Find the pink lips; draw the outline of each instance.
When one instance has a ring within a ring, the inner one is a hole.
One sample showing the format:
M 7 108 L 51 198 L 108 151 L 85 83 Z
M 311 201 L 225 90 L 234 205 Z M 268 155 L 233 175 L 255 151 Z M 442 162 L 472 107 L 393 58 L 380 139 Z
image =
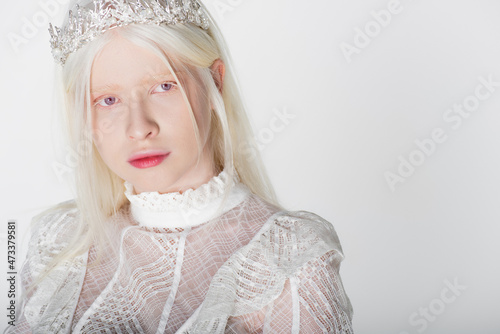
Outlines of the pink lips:
M 161 153 L 150 152 L 146 153 L 135 154 L 130 158 L 128 162 L 133 166 L 137 168 L 141 168 L 141 169 L 153 167 L 158 165 L 164 161 L 170 153 L 165 153 L 161 152 Z

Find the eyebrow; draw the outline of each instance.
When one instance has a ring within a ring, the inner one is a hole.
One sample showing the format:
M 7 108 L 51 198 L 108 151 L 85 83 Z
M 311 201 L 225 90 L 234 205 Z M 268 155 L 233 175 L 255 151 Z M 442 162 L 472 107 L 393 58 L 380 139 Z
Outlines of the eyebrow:
M 174 76 L 172 73 L 168 72 L 169 73 L 161 73 L 149 76 L 142 79 L 139 85 L 143 85 L 153 81 L 157 81 L 166 79 L 167 78 L 174 78 Z M 109 85 L 105 85 L 97 87 L 94 88 L 90 90 L 90 94 L 94 94 L 105 91 L 112 90 L 120 90 L 122 87 L 118 84 L 113 84 Z
M 120 86 L 115 84 L 116 85 L 108 85 L 97 87 L 93 89 L 90 90 L 90 93 L 93 94 L 109 90 L 118 90 L 121 88 Z

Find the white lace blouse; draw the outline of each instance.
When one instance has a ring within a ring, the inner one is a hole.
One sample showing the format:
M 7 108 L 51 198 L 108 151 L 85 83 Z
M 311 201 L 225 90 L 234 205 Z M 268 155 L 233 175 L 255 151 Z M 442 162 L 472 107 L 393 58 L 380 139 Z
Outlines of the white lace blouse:
M 95 265 L 97 250 L 93 246 L 87 254 L 63 263 L 42 280 L 24 302 L 21 316 L 9 332 L 59 333 L 352 333 L 352 309 L 339 277 L 339 266 L 343 257 L 340 243 L 331 224 L 315 214 L 303 211 L 292 212 L 282 211 L 253 194 L 237 179 L 224 171 L 196 190 L 167 194 L 149 193 L 133 194 L 133 187 L 126 182 L 126 195 L 129 201 L 110 221 L 116 228 L 116 252 L 111 246 Z M 29 285 L 42 272 L 49 261 L 66 245 L 78 215 L 77 209 L 67 209 L 44 216 L 38 223 L 32 236 L 27 260 L 22 272 L 24 286 Z M 231 190 L 224 199 L 224 188 L 229 185 Z

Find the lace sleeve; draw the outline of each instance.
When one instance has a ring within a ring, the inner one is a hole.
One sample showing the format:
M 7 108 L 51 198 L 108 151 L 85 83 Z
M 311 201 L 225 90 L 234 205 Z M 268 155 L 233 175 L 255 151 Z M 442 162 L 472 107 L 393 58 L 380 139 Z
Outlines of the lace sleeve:
M 343 287 L 339 273 L 339 255 L 332 251 L 307 263 L 294 275 L 286 281 L 282 292 L 279 297 L 267 305 L 261 310 L 229 319 L 226 332 L 233 333 L 321 333 L 352 334 L 352 307 Z
M 196 323 L 188 333 L 326 333 L 349 334 L 353 333 L 351 322 L 352 318 L 352 308 L 341 281 L 339 273 L 339 269 L 343 256 L 339 240 L 331 224 L 317 215 L 303 211 L 280 214 L 272 218 L 251 243 L 235 254 L 231 258 L 215 277 Z
M 343 286 L 339 273 L 340 257 L 338 253 L 331 251 L 324 255 L 307 263 L 297 274 L 295 278 L 297 282 L 291 288 L 291 294 L 294 295 L 294 290 L 297 296 L 295 298 L 299 300 L 300 310 L 297 310 L 297 315 L 300 319 L 300 330 L 306 333 L 317 333 L 315 332 L 347 334 L 353 333 L 352 326 L 352 308 Z M 294 299 L 294 309 L 297 303 Z

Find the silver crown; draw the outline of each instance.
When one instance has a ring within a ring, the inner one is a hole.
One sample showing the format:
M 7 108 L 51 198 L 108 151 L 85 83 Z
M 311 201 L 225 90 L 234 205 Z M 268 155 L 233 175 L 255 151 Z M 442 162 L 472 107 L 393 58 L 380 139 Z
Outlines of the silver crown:
M 87 6 L 81 8 L 78 4 L 74 11 L 69 10 L 69 19 L 65 27 L 60 28 L 49 25 L 49 31 L 51 39 L 52 54 L 57 63 L 64 65 L 68 56 L 86 44 L 110 29 L 136 23 L 145 24 L 161 24 L 174 25 L 180 23 L 192 23 L 205 30 L 209 27 L 208 20 L 198 0 L 137 0 L 133 1 L 121 0 L 94 0 Z

